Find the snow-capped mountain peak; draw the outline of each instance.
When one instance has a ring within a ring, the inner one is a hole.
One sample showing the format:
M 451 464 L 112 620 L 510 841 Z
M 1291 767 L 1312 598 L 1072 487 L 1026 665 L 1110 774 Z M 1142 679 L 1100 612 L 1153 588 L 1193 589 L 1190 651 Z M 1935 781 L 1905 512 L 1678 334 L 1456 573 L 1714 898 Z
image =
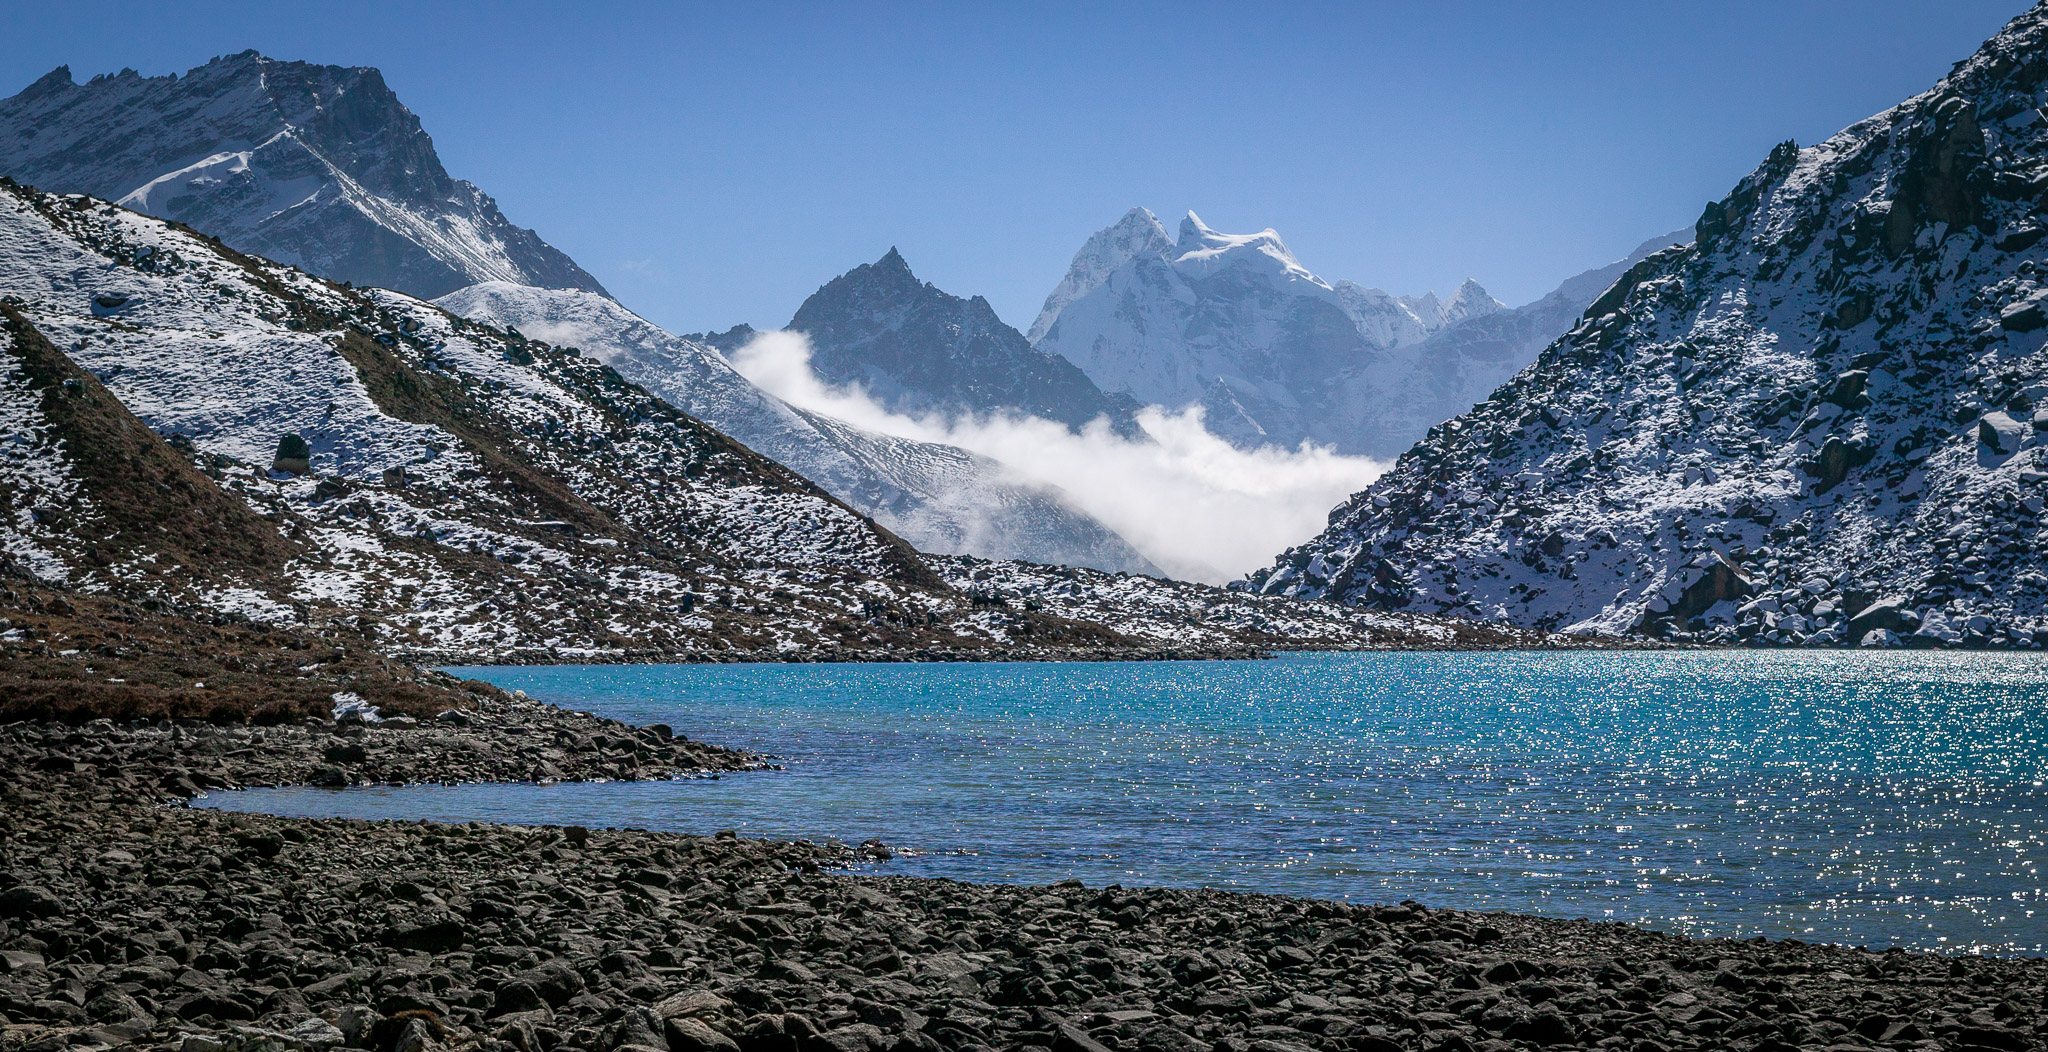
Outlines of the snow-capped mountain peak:
M 1507 310 L 1507 305 L 1495 299 L 1474 279 L 1467 278 L 1459 287 L 1450 300 L 1441 307 L 1440 316 L 1442 325 L 1451 325 L 1468 319 Z
M 1176 243 L 1154 213 L 1142 207 L 1133 207 L 1116 223 L 1091 236 L 1074 258 L 1067 273 L 1048 297 L 1040 313 L 1026 335 L 1034 345 L 1042 339 L 1067 304 L 1098 287 L 1111 272 L 1133 259 L 1143 257 L 1164 258 Z
M 910 414 L 1015 411 L 1079 427 L 1103 415 L 1120 420 L 1128 409 L 1121 400 L 1108 398 L 1071 361 L 1034 349 L 1023 335 L 1002 321 L 983 297 L 960 298 L 917 279 L 894 248 L 876 263 L 861 265 L 824 285 L 801 305 L 786 328 L 806 334 L 813 348 L 812 366 L 823 379 L 841 386 L 859 384 L 885 408 Z

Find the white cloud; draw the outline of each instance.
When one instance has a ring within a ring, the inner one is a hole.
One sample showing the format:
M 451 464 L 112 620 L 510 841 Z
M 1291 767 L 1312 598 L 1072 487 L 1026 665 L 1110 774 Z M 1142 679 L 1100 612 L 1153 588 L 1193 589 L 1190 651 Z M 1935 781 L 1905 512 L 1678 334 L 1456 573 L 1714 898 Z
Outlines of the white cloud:
M 801 333 L 765 332 L 732 356 L 733 365 L 753 382 L 789 402 L 877 432 L 958 446 L 1003 463 L 1021 480 L 1058 487 L 1072 506 L 1108 526 L 1174 577 L 1220 584 L 1266 564 L 1283 548 L 1307 540 L 1325 527 L 1329 509 L 1376 478 L 1387 464 L 1370 458 L 1339 455 L 1324 447 L 1238 449 L 1207 431 L 1199 406 L 1173 412 L 1154 405 L 1138 415 L 1143 438 L 1124 438 L 1099 420 L 1076 432 L 1057 422 L 1012 415 L 950 418 L 904 416 L 879 407 L 862 389 L 827 386 L 810 368 L 810 348 Z

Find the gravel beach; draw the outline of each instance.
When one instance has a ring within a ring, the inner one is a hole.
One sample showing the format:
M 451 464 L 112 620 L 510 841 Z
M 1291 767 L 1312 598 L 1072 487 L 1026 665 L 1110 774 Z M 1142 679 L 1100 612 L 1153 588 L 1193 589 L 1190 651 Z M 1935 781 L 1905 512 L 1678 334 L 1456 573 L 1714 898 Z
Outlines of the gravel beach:
M 1615 924 L 1177 889 L 993 886 L 888 876 L 889 848 L 609 830 L 272 818 L 178 807 L 190 793 L 249 785 L 706 776 L 765 766 L 768 760 L 517 699 L 487 699 L 472 713 L 419 725 L 14 724 L 0 729 L 0 1048 L 45 1050 L 132 1045 L 197 1052 L 348 1048 L 390 1052 L 467 1048 L 537 1052 L 917 1052 L 1031 1049 L 1049 1052 L 1363 1052 L 1534 1049 L 2028 1049 L 2048 1047 L 2048 962 L 1670 936 Z

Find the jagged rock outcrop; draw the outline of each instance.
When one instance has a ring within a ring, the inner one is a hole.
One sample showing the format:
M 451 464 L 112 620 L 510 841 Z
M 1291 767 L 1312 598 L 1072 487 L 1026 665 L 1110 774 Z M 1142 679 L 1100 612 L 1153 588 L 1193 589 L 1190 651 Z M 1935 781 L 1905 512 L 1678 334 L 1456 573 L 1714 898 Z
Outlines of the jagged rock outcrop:
M 2048 641 L 2048 541 L 2041 515 L 2048 496 L 2048 355 L 2035 313 L 2044 297 L 2048 200 L 2048 8 L 2037 7 L 2015 20 L 1929 91 L 1804 150 L 1787 142 L 1699 218 L 1696 245 L 1659 252 L 1629 268 L 1540 359 L 1469 413 L 1434 429 L 1383 478 L 1332 513 L 1330 529 L 1246 582 L 1257 590 L 1378 606 L 1469 614 L 1579 631 L 1818 645 L 1881 643 L 2031 646 Z
M 812 367 L 823 379 L 838 385 L 859 384 L 883 407 L 911 414 L 1011 411 L 1079 427 L 1101 416 L 1126 423 L 1136 404 L 1105 395 L 1088 376 L 1065 358 L 1034 349 L 1022 334 L 1000 320 L 984 298 L 962 299 L 918 280 L 894 247 L 877 262 L 860 266 L 824 285 L 803 303 L 786 328 L 806 334 L 813 348 Z
M 1344 452 L 1392 457 L 1443 419 L 1459 414 L 1533 359 L 1623 267 L 1669 240 L 1656 240 L 1624 261 L 1575 277 L 1536 303 L 1510 310 L 1469 279 L 1446 301 L 1434 295 L 1399 296 L 1346 281 L 1328 282 L 1304 268 L 1272 229 L 1250 235 L 1219 234 L 1190 212 L 1175 239 L 1150 211 L 1138 207 L 1086 242 L 1031 329 L 1034 346 L 1072 360 L 1103 389 L 1169 408 L 1201 405 L 1212 430 L 1241 446 L 1293 446 L 1306 439 Z
M 186 223 L 237 248 L 335 279 L 432 297 L 485 279 L 604 292 L 597 280 L 530 230 L 511 225 L 488 194 L 447 174 L 418 118 L 400 102 L 376 69 L 278 61 L 247 51 L 213 60 L 181 76 L 143 77 L 131 69 L 76 84 L 68 67 L 60 67 L 0 105 L 0 173 L 49 191 L 88 193 L 146 213 Z

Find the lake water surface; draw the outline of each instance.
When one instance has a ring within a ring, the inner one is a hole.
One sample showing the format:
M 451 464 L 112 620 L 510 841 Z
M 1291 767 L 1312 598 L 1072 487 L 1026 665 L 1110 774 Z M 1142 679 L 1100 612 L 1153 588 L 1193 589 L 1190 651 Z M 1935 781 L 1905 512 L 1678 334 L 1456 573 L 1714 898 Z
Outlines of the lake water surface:
M 2048 659 L 2012 654 L 1699 652 L 1297 655 L 1259 662 L 1184 663 L 525 667 L 452 669 L 573 708 L 779 755 L 787 770 L 665 783 L 268 790 L 213 794 L 200 805 L 299 815 L 578 824 L 857 842 L 873 836 L 916 853 L 882 865 L 889 872 L 988 881 L 1166 884 L 1626 920 L 1677 932 L 2001 952 L 2048 950 L 2048 907 L 2039 870 L 2048 833 Z

